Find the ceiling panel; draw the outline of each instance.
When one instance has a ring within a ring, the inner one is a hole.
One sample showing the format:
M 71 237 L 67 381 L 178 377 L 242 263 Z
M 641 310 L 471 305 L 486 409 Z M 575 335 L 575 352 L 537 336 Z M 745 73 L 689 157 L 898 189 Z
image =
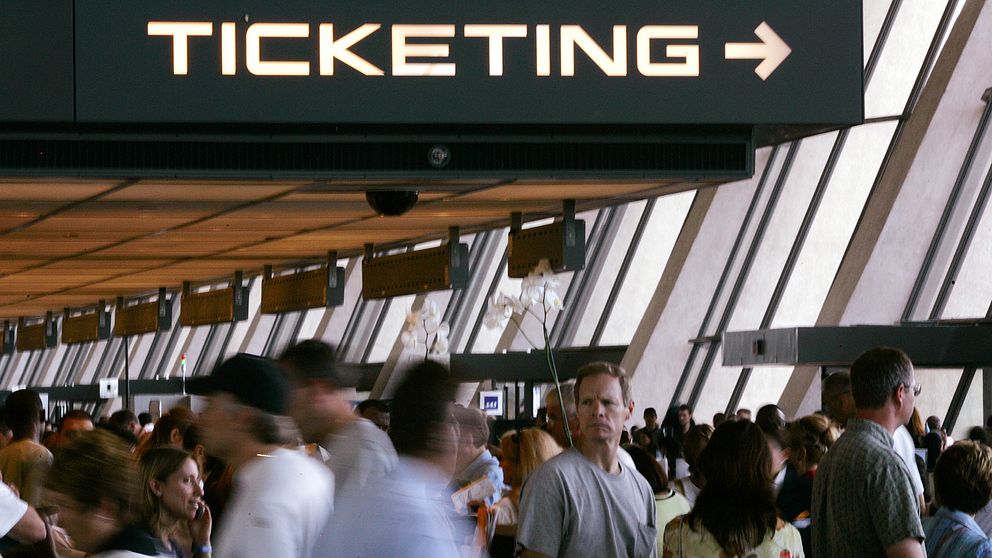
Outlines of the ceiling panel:
M 295 202 L 344 203 L 367 204 L 365 191 L 355 192 L 319 192 L 309 191 L 307 192 L 297 192 L 280 198 L 279 202 Z M 420 192 L 418 199 L 418 203 L 438 200 L 452 195 L 452 192 Z
M 204 202 L 190 203 L 186 200 L 177 198 L 166 201 L 94 201 L 81 203 L 59 215 L 75 218 L 110 218 L 114 219 L 155 218 L 192 220 L 209 216 L 225 211 L 229 211 L 239 206 L 238 202 Z
M 59 216 L 46 219 L 39 223 L 33 225 L 27 230 L 43 232 L 49 231 L 64 232 L 73 232 L 99 230 L 115 232 L 141 234 L 174 228 L 186 224 L 190 219 L 185 216 L 176 216 L 171 218 L 153 217 L 146 215 L 135 215 L 128 217 L 120 215 L 108 215 L 104 217 L 75 217 Z M 0 241 L 4 237 L 0 236 Z
M 10 240 L 0 237 L 4 254 L 17 254 L 36 257 L 56 258 L 93 250 L 99 249 L 107 244 L 107 242 L 76 239 L 65 239 L 58 241 L 51 241 L 22 239 Z
M 0 274 L 5 274 L 24 269 L 42 264 L 47 260 L 36 258 L 25 258 L 15 257 L 3 251 L 0 246 Z M 1 247 L 3 242 L 0 242 Z
M 331 216 L 323 216 L 315 218 L 298 218 L 288 217 L 277 219 L 237 218 L 228 217 L 213 219 L 187 227 L 183 227 L 182 231 L 191 232 L 203 232 L 207 233 L 229 231 L 248 231 L 260 233 L 265 233 L 269 236 L 276 236 L 290 234 L 306 230 L 325 228 L 352 221 L 359 217 L 351 217 L 339 218 Z
M 528 222 L 561 214 L 562 198 L 576 199 L 579 211 L 704 184 L 682 181 L 526 181 L 509 183 L 492 180 L 448 180 L 417 184 L 421 191 L 419 203 L 403 217 L 377 217 L 365 201 L 365 191 L 411 187 L 407 180 L 274 181 L 145 179 L 129 182 L 63 179 L 0 179 L 0 319 L 92 304 L 101 299 L 149 294 L 161 286 L 177 290 L 185 279 L 197 283 L 227 282 L 236 269 L 254 276 L 268 263 L 278 268 L 320 261 L 331 250 L 346 256 L 361 254 L 366 243 L 395 247 L 447 236 L 449 226 L 459 226 L 464 232 L 507 225 L 512 212 L 522 212 Z
M 178 242 L 169 239 L 170 235 L 162 235 L 142 239 L 99 251 L 97 255 L 102 257 L 123 256 L 130 256 L 146 254 L 153 254 L 157 257 L 172 258 L 192 257 L 228 251 L 244 244 L 244 240 L 235 239 L 231 240 L 217 240 L 205 238 L 194 242 Z
M 546 183 L 534 182 L 526 183 L 520 182 L 492 188 L 464 195 L 460 199 L 507 201 L 513 200 L 520 201 L 558 201 L 566 199 L 602 199 L 650 189 L 657 187 L 658 181 L 648 183 L 607 184 L 601 183 Z
M 221 202 L 246 202 L 289 193 L 304 185 L 304 182 L 288 183 L 239 183 L 219 184 L 197 183 L 175 183 L 144 180 L 138 183 L 113 193 L 102 199 L 112 201 L 158 201 L 183 200 L 188 203 Z
M 31 201 L 48 201 L 64 203 L 85 199 L 108 191 L 115 186 L 116 182 L 75 180 L 52 182 L 52 179 L 40 179 L 33 181 L 26 181 L 22 179 L 0 179 L 0 200 L 9 200 L 26 202 Z
M 329 235 L 337 234 L 342 231 L 366 231 L 365 235 L 371 238 L 378 231 L 405 232 L 418 236 L 428 233 L 447 234 L 447 227 L 452 226 L 468 227 L 482 223 L 487 223 L 495 219 L 504 218 L 509 224 L 509 214 L 498 214 L 491 216 L 466 216 L 453 213 L 438 213 L 426 215 L 412 213 L 399 217 L 378 218 L 349 223 L 328 231 Z

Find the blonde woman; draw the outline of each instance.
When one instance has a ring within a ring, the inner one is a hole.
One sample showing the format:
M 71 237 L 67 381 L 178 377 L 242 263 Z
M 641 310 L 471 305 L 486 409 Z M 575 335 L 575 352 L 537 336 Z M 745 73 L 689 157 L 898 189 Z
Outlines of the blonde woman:
M 811 556 L 811 503 L 813 483 L 818 465 L 831 445 L 837 440 L 838 433 L 829 420 L 821 415 L 810 415 L 792 423 L 788 430 L 789 466 L 795 473 L 783 487 L 777 502 L 783 518 L 791 523 L 800 531 L 805 553 Z
M 546 461 L 563 451 L 551 435 L 541 429 L 529 428 L 519 431 L 512 431 L 503 435 L 500 446 L 502 453 L 500 465 L 504 472 L 504 478 L 512 489 L 490 509 L 497 525 L 516 525 L 521 488 L 530 473 Z
M 561 453 L 562 449 L 551 435 L 539 428 L 529 428 L 519 431 L 509 431 L 502 436 L 500 445 L 502 456 L 500 462 L 505 481 L 511 488 L 492 508 L 481 508 L 478 517 L 480 534 L 486 534 L 490 552 L 493 558 L 503 555 L 502 546 L 498 539 L 502 538 L 512 556 L 512 538 L 515 537 L 521 489 L 528 476 L 544 462 Z

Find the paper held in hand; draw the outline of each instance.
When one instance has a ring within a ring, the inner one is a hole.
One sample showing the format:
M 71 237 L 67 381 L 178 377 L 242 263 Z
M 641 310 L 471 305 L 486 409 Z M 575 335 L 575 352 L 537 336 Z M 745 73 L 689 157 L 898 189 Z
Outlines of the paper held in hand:
M 497 489 L 488 477 L 484 477 L 472 483 L 453 493 L 451 497 L 456 513 L 463 515 L 469 515 L 468 503 L 472 501 L 483 501 L 489 497 L 497 493 Z

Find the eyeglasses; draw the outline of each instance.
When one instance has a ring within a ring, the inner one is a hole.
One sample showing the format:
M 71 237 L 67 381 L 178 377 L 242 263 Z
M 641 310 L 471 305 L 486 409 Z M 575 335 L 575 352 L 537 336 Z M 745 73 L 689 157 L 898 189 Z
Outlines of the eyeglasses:
M 914 397 L 918 397 L 922 390 L 922 385 L 918 383 L 915 383 L 911 385 L 907 384 L 903 384 L 906 389 L 912 389 Z

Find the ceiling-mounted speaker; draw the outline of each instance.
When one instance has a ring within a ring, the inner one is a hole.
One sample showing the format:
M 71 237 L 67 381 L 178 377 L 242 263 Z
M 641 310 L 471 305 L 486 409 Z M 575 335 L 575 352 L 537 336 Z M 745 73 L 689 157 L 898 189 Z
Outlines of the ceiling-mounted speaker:
M 159 331 L 166 331 L 171 328 L 172 316 L 172 307 L 167 300 L 165 288 L 160 288 L 156 301 L 128 305 L 122 297 L 118 297 L 115 312 L 115 322 L 113 328 L 114 336 L 121 336 L 141 334 Z
M 54 347 L 58 344 L 58 335 L 55 320 L 52 312 L 48 312 L 42 321 L 34 324 L 28 325 L 23 317 L 18 319 L 18 323 L 16 339 L 16 348 L 19 352 L 41 350 Z
M 193 293 L 190 282 L 184 282 L 180 309 L 179 322 L 180 326 L 194 326 L 234 322 L 246 320 L 248 316 L 248 299 L 249 291 L 248 287 L 242 285 L 243 274 L 240 270 L 234 273 L 234 280 L 229 288 Z
M 109 338 L 111 333 L 111 317 L 109 312 L 106 308 L 105 302 L 101 300 L 94 311 L 87 311 L 74 315 L 69 308 L 65 308 L 62 326 L 61 339 L 63 344 L 74 344 L 86 342 L 92 342 Z
M 262 283 L 261 312 L 267 314 L 280 313 L 303 310 L 312 308 L 338 306 L 344 303 L 345 268 L 336 266 L 337 256 L 334 251 L 328 255 L 328 265 L 318 269 L 280 276 L 273 276 L 271 266 L 266 266 Z
M 440 247 L 372 258 L 372 245 L 366 245 L 366 255 L 362 263 L 363 282 L 362 289 L 363 298 L 369 300 L 441 290 L 463 288 L 468 285 L 469 274 L 468 244 L 458 242 L 457 227 L 452 227 L 449 233 L 449 242 Z
M 508 276 L 512 278 L 522 278 L 527 276 L 538 264 L 543 259 L 547 259 L 555 273 L 583 269 L 585 262 L 585 221 L 575 219 L 575 207 L 574 200 L 565 200 L 563 219 L 548 225 L 526 229 L 522 229 L 522 217 L 518 212 L 512 216 L 508 242 Z

